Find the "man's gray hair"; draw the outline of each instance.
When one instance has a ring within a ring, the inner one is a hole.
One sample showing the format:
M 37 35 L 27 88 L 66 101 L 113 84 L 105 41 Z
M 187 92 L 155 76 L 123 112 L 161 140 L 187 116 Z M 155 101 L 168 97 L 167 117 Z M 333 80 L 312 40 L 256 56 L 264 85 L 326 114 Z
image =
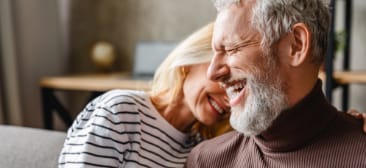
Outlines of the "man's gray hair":
M 322 0 L 257 0 L 252 10 L 252 18 L 251 22 L 253 27 L 262 35 L 262 48 L 266 51 L 276 43 L 283 36 L 292 31 L 292 26 L 297 23 L 303 23 L 308 27 L 311 34 L 311 42 L 310 46 L 313 58 L 313 62 L 320 65 L 324 60 L 327 49 L 329 25 L 330 25 L 330 15 L 328 5 Z M 218 12 L 234 3 L 239 3 L 246 0 L 215 0 L 214 2 Z

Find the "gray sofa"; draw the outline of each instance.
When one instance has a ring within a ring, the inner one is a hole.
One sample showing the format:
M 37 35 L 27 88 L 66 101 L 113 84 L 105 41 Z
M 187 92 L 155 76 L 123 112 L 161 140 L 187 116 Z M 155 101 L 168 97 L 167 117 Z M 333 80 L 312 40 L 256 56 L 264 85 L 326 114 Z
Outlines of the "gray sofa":
M 0 167 L 3 168 L 53 168 L 57 167 L 57 161 L 63 144 L 66 136 L 66 132 L 52 131 L 32 128 L 0 125 Z

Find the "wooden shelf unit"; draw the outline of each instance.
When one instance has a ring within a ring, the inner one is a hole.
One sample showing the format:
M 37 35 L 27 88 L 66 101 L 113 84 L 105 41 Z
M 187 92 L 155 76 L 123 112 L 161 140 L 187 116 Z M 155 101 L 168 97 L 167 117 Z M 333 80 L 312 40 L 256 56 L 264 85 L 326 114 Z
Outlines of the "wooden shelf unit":
M 366 71 L 337 71 L 333 73 L 333 77 L 336 83 L 341 85 L 352 84 L 366 84 Z

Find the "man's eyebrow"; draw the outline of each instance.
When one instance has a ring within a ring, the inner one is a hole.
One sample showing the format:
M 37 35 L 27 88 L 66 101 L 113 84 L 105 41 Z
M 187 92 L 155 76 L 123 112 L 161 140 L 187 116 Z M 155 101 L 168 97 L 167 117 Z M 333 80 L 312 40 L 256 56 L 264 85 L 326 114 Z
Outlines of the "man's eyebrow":
M 232 49 L 238 48 L 241 47 L 249 46 L 253 45 L 260 44 L 260 41 L 254 40 L 245 40 L 239 39 L 241 40 L 231 41 L 233 42 L 228 42 L 225 46 L 225 48 Z
M 245 40 L 244 40 L 239 37 L 234 38 L 236 39 L 225 39 L 223 44 L 225 45 L 222 45 L 226 48 L 233 48 L 237 46 L 239 46 L 244 43 L 245 43 Z
M 227 41 L 226 46 L 225 44 L 225 48 L 229 48 L 232 49 L 243 46 L 250 44 L 250 41 L 246 40 L 238 39 L 234 41 Z

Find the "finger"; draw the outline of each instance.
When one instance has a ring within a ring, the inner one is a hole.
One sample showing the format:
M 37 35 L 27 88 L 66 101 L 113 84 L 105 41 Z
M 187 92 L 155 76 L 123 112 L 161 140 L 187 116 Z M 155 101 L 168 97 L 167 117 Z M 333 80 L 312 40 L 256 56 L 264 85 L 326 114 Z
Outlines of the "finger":
M 353 109 L 349 109 L 347 112 L 347 113 L 352 114 L 356 114 L 361 113 L 357 110 Z
M 353 111 L 359 112 L 355 109 L 350 109 L 346 112 L 355 112 Z
M 348 114 L 358 119 L 362 119 L 363 118 L 362 113 L 361 113 L 358 111 L 354 109 L 351 109 L 347 111 Z
M 356 118 L 357 119 L 362 119 L 363 123 L 363 130 L 366 134 L 366 113 L 361 113 L 358 111 L 354 109 L 351 109 L 347 111 L 347 115 L 348 114 Z
M 356 113 L 354 114 L 348 114 L 351 116 L 357 119 L 363 119 L 363 118 L 362 114 Z

